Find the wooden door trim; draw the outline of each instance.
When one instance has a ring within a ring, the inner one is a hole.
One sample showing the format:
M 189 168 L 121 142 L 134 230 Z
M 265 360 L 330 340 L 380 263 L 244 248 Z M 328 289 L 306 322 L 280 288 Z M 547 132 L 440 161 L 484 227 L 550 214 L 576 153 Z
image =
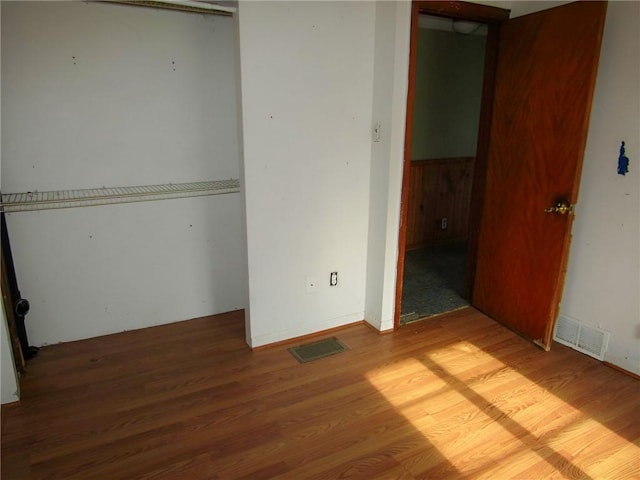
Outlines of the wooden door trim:
M 414 111 L 417 46 L 419 27 L 419 2 L 414 1 L 412 5 L 411 16 L 410 49 L 409 71 L 405 130 L 405 137 L 401 199 L 400 224 L 398 246 L 398 253 L 396 275 L 396 284 L 394 318 L 394 331 L 400 327 L 400 321 L 403 287 L 406 245 L 408 208 L 412 134 Z
M 394 331 L 400 327 L 400 321 L 405 261 L 408 205 L 415 94 L 417 47 L 419 28 L 419 14 L 427 14 L 487 23 L 489 27 L 486 47 L 484 80 L 481 104 L 480 122 L 472 198 L 472 211 L 470 217 L 481 212 L 484 182 L 488 152 L 488 144 L 493 97 L 498 40 L 498 30 L 501 23 L 509 18 L 510 11 L 504 9 L 460 1 L 412 1 L 410 41 L 410 53 L 405 131 L 405 140 L 398 249 L 394 319 Z M 473 255 L 468 255 L 472 265 L 468 265 L 467 286 L 468 295 L 473 291 L 473 273 L 475 273 L 475 252 L 477 252 L 477 241 L 478 225 L 470 225 L 469 246 L 473 245 Z M 479 181 L 478 187 L 474 186 L 476 181 Z
M 413 6 L 418 8 L 419 13 L 478 22 L 490 24 L 498 24 L 509 19 L 510 10 L 474 3 L 450 0 L 448 1 L 414 1 Z
M 470 303 L 473 304 L 473 296 L 477 259 L 480 228 L 482 217 L 488 160 L 494 96 L 498 50 L 499 26 L 489 27 L 486 41 L 483 86 L 476 153 L 469 213 L 467 257 L 465 287 L 465 292 Z

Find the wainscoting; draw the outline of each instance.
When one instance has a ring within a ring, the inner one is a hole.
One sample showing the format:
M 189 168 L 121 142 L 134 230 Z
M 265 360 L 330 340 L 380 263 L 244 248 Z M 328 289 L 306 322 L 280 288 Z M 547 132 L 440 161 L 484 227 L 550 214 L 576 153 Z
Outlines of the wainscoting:
M 411 165 L 407 226 L 406 249 L 410 250 L 424 246 L 455 242 L 466 241 L 468 234 L 468 223 L 470 200 L 473 177 L 474 157 L 431 159 L 413 161 Z

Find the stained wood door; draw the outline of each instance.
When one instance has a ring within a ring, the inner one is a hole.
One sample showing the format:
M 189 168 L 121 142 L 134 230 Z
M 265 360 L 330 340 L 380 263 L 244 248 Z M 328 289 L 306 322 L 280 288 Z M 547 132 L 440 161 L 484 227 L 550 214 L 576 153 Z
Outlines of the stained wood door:
M 479 310 L 531 339 L 545 349 L 549 349 L 564 281 L 573 218 L 571 214 L 545 213 L 545 209 L 562 200 L 572 204 L 576 202 L 607 3 L 586 1 L 569 4 L 504 22 L 500 30 L 496 84 L 487 167 L 484 203 L 480 225 L 473 303 Z

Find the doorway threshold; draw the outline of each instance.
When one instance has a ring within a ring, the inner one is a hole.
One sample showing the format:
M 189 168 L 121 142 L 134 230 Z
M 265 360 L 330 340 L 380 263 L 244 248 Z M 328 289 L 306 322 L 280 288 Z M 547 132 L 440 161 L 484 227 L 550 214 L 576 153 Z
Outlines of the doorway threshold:
M 400 318 L 400 325 L 402 326 L 420 321 L 432 319 L 438 317 L 469 308 L 472 306 L 469 304 L 461 306 L 441 312 L 428 315 L 424 315 L 414 312 L 407 314 L 402 314 Z

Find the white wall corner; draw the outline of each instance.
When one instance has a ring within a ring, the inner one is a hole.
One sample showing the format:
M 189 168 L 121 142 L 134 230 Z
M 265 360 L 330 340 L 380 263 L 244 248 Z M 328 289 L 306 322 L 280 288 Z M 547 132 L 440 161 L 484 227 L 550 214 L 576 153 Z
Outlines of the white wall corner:
M 253 348 L 259 347 L 316 333 L 337 328 L 356 323 L 361 323 L 363 318 L 364 312 L 357 312 L 326 320 L 321 320 L 311 323 L 303 324 L 299 326 L 283 330 L 276 331 L 254 336 L 250 340 L 250 347 Z
M 404 154 L 404 143 L 408 79 L 411 9 L 411 2 L 376 2 L 373 113 L 372 124 L 379 123 L 383 126 L 381 133 L 381 141 L 372 143 L 371 162 L 369 218 L 365 320 L 375 328 L 382 331 L 392 329 L 395 303 L 401 192 Z
M 244 152 L 242 93 L 241 84 L 242 72 L 241 61 L 240 38 L 240 31 L 238 18 L 238 14 L 234 15 L 234 50 L 237 85 L 235 90 L 236 96 L 236 109 L 237 113 L 236 122 L 238 147 L 239 167 L 239 175 L 241 190 L 242 228 L 242 241 L 243 249 L 241 273 L 245 278 L 244 306 L 245 340 L 250 347 L 253 347 L 252 343 L 250 313 L 250 296 L 249 273 L 248 269 L 247 210 L 246 182 Z
M 383 319 L 381 330 L 388 330 L 393 328 L 397 277 L 397 267 L 399 248 L 398 244 L 400 224 L 403 172 L 404 168 L 405 135 L 410 56 L 411 2 L 397 2 L 395 37 L 395 53 L 393 69 L 394 77 L 394 84 L 391 113 L 390 150 L 391 154 L 388 183 L 387 224 L 386 232 L 387 236 L 387 247 L 385 253 L 385 263 L 386 269 L 384 278 L 382 311 Z

